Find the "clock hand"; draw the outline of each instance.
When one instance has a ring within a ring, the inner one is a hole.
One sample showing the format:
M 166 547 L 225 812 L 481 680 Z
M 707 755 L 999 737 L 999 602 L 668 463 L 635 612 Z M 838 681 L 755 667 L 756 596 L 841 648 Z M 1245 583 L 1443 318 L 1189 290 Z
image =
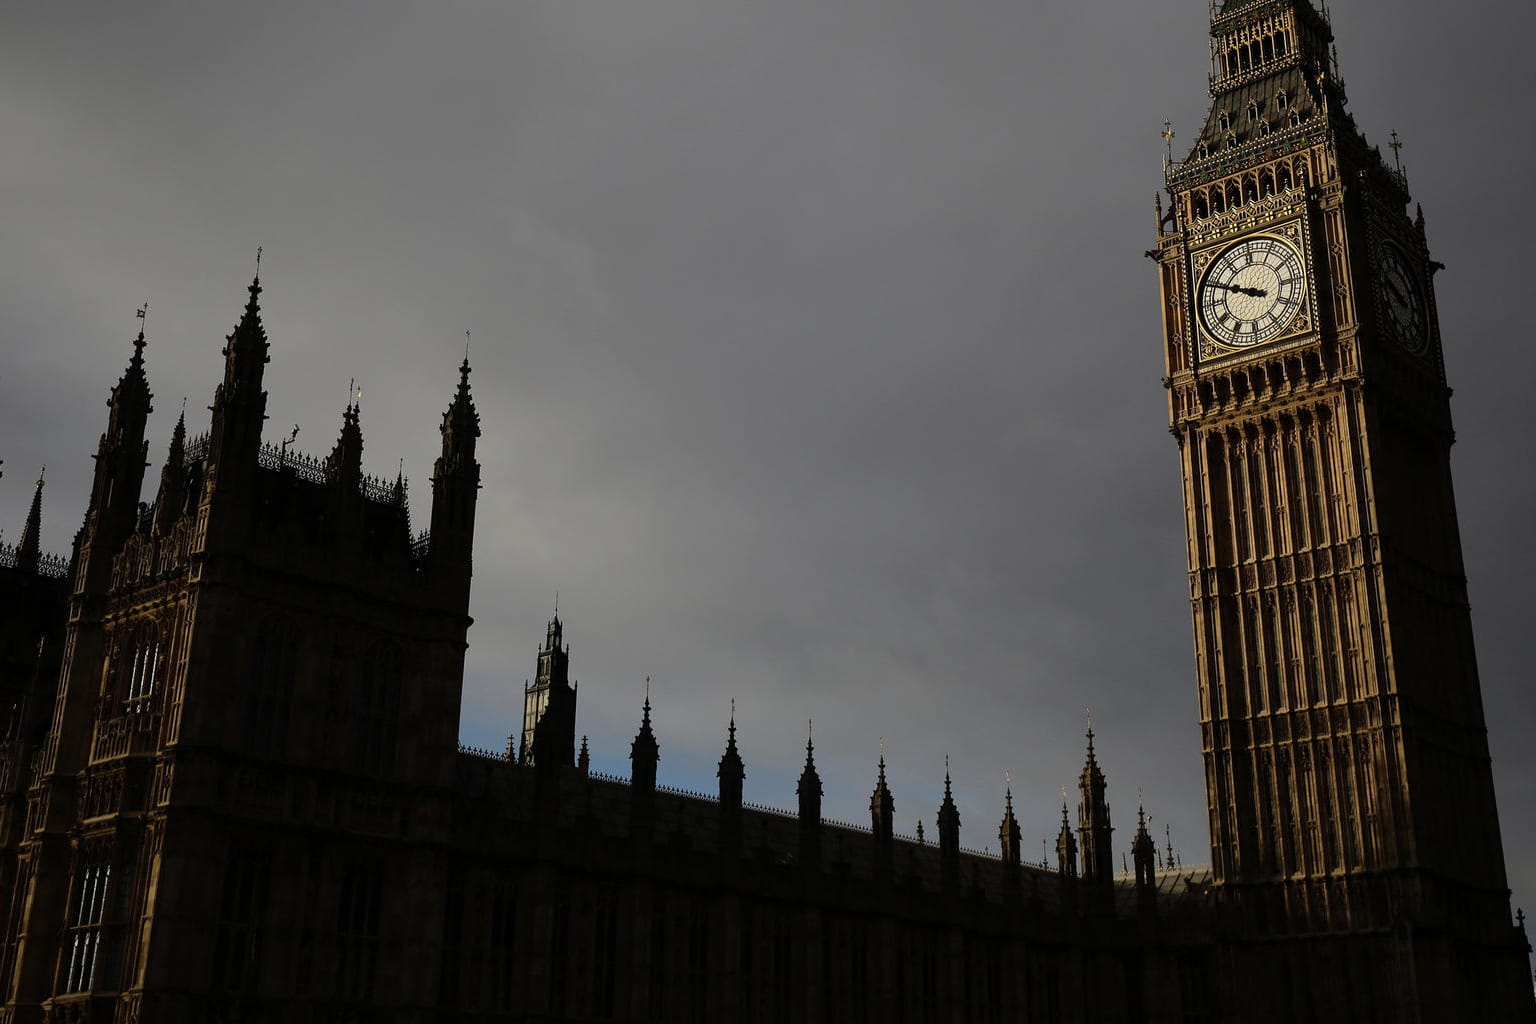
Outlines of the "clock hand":
M 1267 297 L 1268 293 L 1265 289 L 1236 285 L 1227 285 L 1227 290 L 1254 297 Z

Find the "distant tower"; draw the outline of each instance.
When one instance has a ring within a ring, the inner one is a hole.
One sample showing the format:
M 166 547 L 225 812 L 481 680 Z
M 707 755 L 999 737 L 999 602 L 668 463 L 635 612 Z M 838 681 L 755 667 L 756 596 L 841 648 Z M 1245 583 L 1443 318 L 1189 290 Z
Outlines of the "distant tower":
M 557 611 L 547 625 L 546 639 L 539 652 L 537 674 L 534 682 L 526 686 L 519 763 L 530 766 L 547 751 L 561 765 L 571 765 L 575 743 L 576 689 L 569 681 L 569 645 L 563 645 L 563 625 Z
M 1368 963 L 1352 999 L 1335 999 L 1337 1020 L 1529 1020 L 1533 1012 L 1529 967 L 1511 919 L 1450 468 L 1452 427 L 1433 284 L 1436 270 L 1400 164 L 1368 143 L 1346 108 L 1329 19 L 1308 0 L 1222 0 L 1211 7 L 1212 103 L 1186 160 L 1168 166 L 1169 213 L 1162 217 L 1156 244 L 1169 410 L 1181 462 L 1200 714 L 1216 896 L 1237 929 L 1228 961 L 1269 983 L 1245 985 L 1233 1012 L 1252 1020 L 1273 1020 L 1283 996 L 1349 963 Z M 1276 938 L 1306 935 L 1281 948 Z

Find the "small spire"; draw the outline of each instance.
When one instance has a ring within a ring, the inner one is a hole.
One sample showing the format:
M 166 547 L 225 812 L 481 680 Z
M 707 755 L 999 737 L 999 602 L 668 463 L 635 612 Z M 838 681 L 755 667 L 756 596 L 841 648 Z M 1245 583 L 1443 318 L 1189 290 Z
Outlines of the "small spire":
M 34 494 L 15 556 L 17 567 L 28 570 L 35 569 L 40 558 L 41 509 L 43 488 L 45 483 L 46 466 L 42 466 L 36 482 Z
M 650 690 L 651 679 L 648 674 L 645 679 L 645 695 L 643 707 L 643 716 L 642 725 L 648 730 L 650 726 L 650 718 L 651 706 L 649 694 Z
M 731 748 L 734 749 L 736 729 L 735 716 L 736 703 L 733 697 L 730 702 L 731 709 L 728 730 L 728 741 Z
M 589 773 L 590 769 L 590 755 L 588 741 L 588 737 L 583 735 L 581 741 L 580 749 L 578 757 L 578 768 L 584 775 Z
M 806 748 L 806 763 L 807 767 L 813 766 L 813 755 L 814 751 L 813 736 L 813 719 L 808 719 L 808 736 Z

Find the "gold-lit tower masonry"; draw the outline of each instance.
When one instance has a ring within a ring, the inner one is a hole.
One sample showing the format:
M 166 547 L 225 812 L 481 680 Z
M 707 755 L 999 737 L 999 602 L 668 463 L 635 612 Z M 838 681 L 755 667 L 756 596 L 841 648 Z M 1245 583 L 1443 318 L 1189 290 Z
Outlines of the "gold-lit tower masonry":
M 1425 227 L 1397 158 L 1369 145 L 1347 111 L 1328 18 L 1306 0 L 1222 0 L 1212 8 L 1212 106 L 1185 160 L 1169 162 L 1157 242 L 1170 416 L 1181 458 L 1202 739 L 1223 962 L 1233 1019 L 1252 1021 L 1493 1021 L 1533 1019 L 1524 931 L 1512 923 L 1449 466 L 1452 429 Z

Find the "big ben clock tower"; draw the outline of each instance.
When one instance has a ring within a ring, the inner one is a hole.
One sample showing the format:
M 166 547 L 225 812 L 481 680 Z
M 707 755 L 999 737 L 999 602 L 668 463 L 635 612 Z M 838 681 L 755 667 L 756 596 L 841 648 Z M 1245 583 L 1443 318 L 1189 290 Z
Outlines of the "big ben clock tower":
M 1242 1021 L 1528 1021 L 1535 1019 L 1523 932 L 1512 924 L 1449 465 L 1453 433 L 1423 215 L 1412 213 L 1405 176 L 1367 143 L 1348 112 L 1333 60 L 1330 22 L 1307 0 L 1219 0 L 1212 10 L 1212 107 L 1186 160 L 1170 163 L 1157 243 L 1171 426 L 1180 448 L 1206 789 L 1227 1015 Z

